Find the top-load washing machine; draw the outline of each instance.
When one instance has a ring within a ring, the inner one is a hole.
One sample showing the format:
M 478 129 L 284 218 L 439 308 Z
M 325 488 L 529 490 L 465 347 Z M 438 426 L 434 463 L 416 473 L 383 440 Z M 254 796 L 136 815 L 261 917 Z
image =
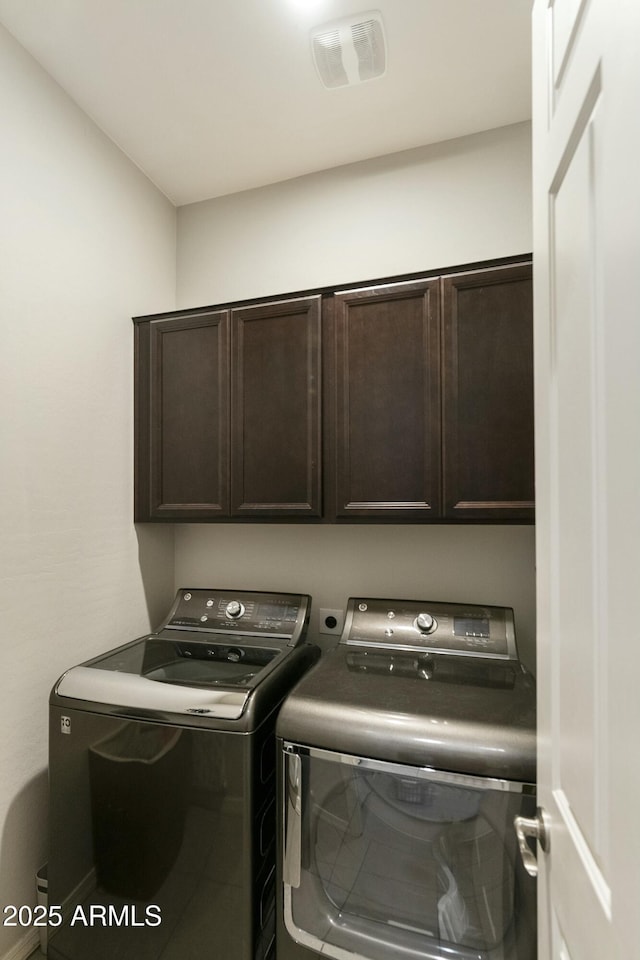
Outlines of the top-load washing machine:
M 304 642 L 311 602 L 307 595 L 197 589 L 181 589 L 161 629 L 68 670 L 55 685 L 50 698 L 50 748 L 49 957 L 59 960 L 260 960 L 272 955 L 275 927 L 275 715 L 286 693 L 318 656 L 318 649 Z
M 280 808 L 277 960 L 311 960 L 318 955 L 349 960 L 536 960 L 536 883 L 524 870 L 518 852 L 513 818 L 532 815 L 535 809 L 535 695 L 533 679 L 518 660 L 512 610 L 495 606 L 353 598 L 348 603 L 344 629 L 338 646 L 320 659 L 288 696 L 277 720 Z

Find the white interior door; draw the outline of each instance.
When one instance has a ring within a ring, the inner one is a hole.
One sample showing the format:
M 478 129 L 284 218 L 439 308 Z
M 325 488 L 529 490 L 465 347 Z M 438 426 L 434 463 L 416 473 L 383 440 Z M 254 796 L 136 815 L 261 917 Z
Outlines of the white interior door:
M 640 577 L 640 310 L 637 290 L 640 267 L 640 4 L 637 0 L 536 0 L 533 11 L 534 107 L 534 245 L 536 372 L 536 461 L 539 721 L 538 796 L 549 822 L 549 851 L 539 858 L 540 960 L 629 960 L 640 957 Z

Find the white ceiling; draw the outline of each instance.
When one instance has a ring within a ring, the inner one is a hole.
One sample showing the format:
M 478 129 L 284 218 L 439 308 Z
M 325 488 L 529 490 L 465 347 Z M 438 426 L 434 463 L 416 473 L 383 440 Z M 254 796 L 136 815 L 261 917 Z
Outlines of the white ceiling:
M 530 118 L 530 0 L 322 0 L 0 0 L 0 21 L 176 206 L 283 180 L 320 170 L 517 122 Z M 328 90 L 320 82 L 311 59 L 309 29 L 347 15 L 380 10 L 387 39 L 387 75 L 358 85 Z

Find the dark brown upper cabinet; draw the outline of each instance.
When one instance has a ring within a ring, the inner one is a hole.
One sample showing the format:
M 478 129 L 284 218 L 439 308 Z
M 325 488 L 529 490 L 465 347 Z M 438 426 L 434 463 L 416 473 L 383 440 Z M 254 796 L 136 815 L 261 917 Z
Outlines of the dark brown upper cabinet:
M 320 346 L 321 298 L 317 296 L 234 309 L 231 313 L 232 337 L 231 410 L 231 512 L 232 516 L 302 516 L 319 517 L 321 511 L 320 442 Z
M 497 264 L 480 264 L 463 272 L 439 271 L 438 276 L 405 278 L 364 286 L 136 319 L 136 439 L 135 520 L 285 520 L 445 522 L 532 522 L 534 517 L 532 295 L 531 262 L 514 258 Z
M 339 519 L 369 517 L 423 520 L 441 515 L 439 320 L 439 281 L 435 279 L 420 282 L 398 283 L 337 293 L 333 299 L 333 316 L 326 326 L 333 409 L 328 415 L 329 442 L 333 452 L 333 472 L 327 479 L 328 504 L 335 503 L 335 516 Z
M 524 522 L 534 519 L 532 300 L 531 263 L 525 262 L 422 280 L 366 287 L 335 294 L 332 315 L 327 321 L 327 387 L 326 514 L 329 519 Z
M 318 517 L 321 510 L 320 452 L 320 295 L 222 310 L 136 319 L 136 445 L 135 520 L 209 520 L 248 517 Z
M 444 516 L 449 519 L 531 521 L 534 516 L 534 426 L 532 272 L 530 263 L 457 274 L 442 278 L 443 342 L 443 480 Z
M 136 324 L 136 447 L 135 520 L 207 519 L 229 515 L 228 452 L 229 430 L 229 312 L 222 310 L 196 315 L 183 315 Z

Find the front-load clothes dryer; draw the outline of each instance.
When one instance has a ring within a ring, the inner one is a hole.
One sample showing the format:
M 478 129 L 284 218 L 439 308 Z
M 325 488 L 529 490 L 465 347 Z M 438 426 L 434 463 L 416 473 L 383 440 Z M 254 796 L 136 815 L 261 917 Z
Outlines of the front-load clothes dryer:
M 512 610 L 494 606 L 351 598 L 339 646 L 324 655 L 288 695 L 278 718 L 279 800 L 278 960 L 314 960 L 319 956 L 351 960 L 536 960 L 536 882 L 525 872 L 519 856 L 513 818 L 535 811 L 535 695 L 533 679 L 518 660 Z
M 317 657 L 318 649 L 304 642 L 311 602 L 307 595 L 197 589 L 181 589 L 162 628 L 67 671 L 56 684 L 50 698 L 50 750 L 49 957 L 58 960 L 263 960 L 273 954 L 275 923 L 275 717 L 285 695 Z

